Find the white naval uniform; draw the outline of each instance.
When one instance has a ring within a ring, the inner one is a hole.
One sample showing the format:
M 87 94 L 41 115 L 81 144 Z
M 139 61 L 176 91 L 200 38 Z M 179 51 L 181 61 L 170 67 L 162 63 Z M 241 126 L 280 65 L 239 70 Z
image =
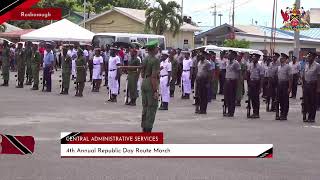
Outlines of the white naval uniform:
M 101 80 L 102 78 L 100 74 L 101 72 L 101 64 L 103 63 L 103 59 L 102 56 L 94 56 L 93 61 L 93 72 L 92 79 L 95 80 Z
M 193 62 L 191 58 L 188 59 L 184 59 L 183 62 L 183 68 L 182 77 L 181 81 L 182 79 L 183 91 L 183 95 L 187 94 L 191 94 L 191 78 L 190 80 L 191 70 Z
M 118 80 L 115 79 L 117 75 L 117 64 L 121 64 L 121 60 L 120 60 L 119 56 L 114 56 L 116 57 L 111 57 L 109 58 L 108 67 L 108 83 L 109 91 L 111 91 L 111 94 L 116 95 L 118 95 L 119 88 L 119 84 Z
M 171 63 L 169 59 L 165 59 L 167 60 L 161 62 L 159 67 L 163 69 L 160 72 L 160 92 L 162 100 L 162 102 L 164 102 L 168 103 L 170 99 L 170 84 L 168 87 L 168 78 L 169 72 L 173 71 L 172 70 L 172 66 Z

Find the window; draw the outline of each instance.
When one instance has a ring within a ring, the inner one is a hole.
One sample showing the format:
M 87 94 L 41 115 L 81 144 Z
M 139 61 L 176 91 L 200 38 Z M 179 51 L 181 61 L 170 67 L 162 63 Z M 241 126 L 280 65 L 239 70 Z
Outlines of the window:
M 184 44 L 189 44 L 187 39 L 185 39 L 184 42 Z

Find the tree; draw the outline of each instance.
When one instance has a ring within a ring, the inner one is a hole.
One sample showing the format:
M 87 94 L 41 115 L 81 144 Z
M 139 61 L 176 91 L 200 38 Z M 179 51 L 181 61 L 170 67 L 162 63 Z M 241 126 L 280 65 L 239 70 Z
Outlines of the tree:
M 245 40 L 246 39 L 239 40 L 235 40 L 237 39 L 231 40 L 229 39 L 224 41 L 224 46 L 227 47 L 242 48 L 249 48 L 250 46 L 250 42 Z
M 173 36 L 174 36 L 179 32 L 180 28 L 183 23 L 183 20 L 180 13 L 181 11 L 181 7 L 175 1 L 171 1 L 167 3 L 166 3 L 162 0 L 156 0 L 156 1 L 159 5 L 155 7 L 149 7 L 146 11 L 146 15 L 145 28 L 151 30 L 156 34 L 162 35 L 166 31 L 168 31 L 173 32 Z

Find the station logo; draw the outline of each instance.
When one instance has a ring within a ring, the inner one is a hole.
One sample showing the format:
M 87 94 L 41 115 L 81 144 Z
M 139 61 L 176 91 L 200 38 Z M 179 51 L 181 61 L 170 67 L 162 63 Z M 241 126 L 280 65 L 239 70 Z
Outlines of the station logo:
M 285 11 L 281 9 L 281 13 L 283 20 L 283 24 L 284 26 L 280 28 L 281 30 L 292 31 L 308 30 L 310 27 L 310 11 L 305 11 L 303 7 L 302 6 L 299 10 L 296 5 L 295 3 L 292 8 L 287 7 Z

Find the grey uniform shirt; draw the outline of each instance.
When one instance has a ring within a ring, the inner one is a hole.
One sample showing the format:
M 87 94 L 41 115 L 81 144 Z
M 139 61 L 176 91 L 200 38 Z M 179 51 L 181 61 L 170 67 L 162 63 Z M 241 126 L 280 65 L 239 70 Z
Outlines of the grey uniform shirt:
M 292 71 L 290 65 L 286 64 L 282 64 L 284 65 L 280 65 L 278 68 L 278 80 L 279 82 L 284 81 L 290 81 L 288 80 L 292 79 Z
M 209 61 L 205 60 L 203 62 L 199 61 L 198 66 L 197 78 L 208 78 L 210 71 L 211 67 L 211 63 L 210 65 Z
M 226 79 L 233 79 L 231 80 L 238 79 L 240 77 L 240 73 L 241 67 L 238 61 L 236 60 L 232 60 L 232 64 L 229 60 L 229 62 L 227 62 L 226 69 Z
M 274 62 L 276 63 L 273 62 L 272 61 L 268 70 L 268 73 L 269 77 L 274 78 L 278 77 L 277 76 L 278 67 L 280 66 L 280 62 L 278 61 Z
M 308 62 L 307 64 L 306 64 L 304 72 L 304 78 L 306 82 L 318 81 L 317 80 L 317 79 L 320 75 L 320 64 L 316 63 L 318 62 L 313 62 L 310 67 Z
M 260 79 L 264 77 L 264 69 L 258 62 L 254 67 L 254 63 L 251 63 L 249 66 L 248 71 L 250 74 L 250 80 L 262 80 Z

